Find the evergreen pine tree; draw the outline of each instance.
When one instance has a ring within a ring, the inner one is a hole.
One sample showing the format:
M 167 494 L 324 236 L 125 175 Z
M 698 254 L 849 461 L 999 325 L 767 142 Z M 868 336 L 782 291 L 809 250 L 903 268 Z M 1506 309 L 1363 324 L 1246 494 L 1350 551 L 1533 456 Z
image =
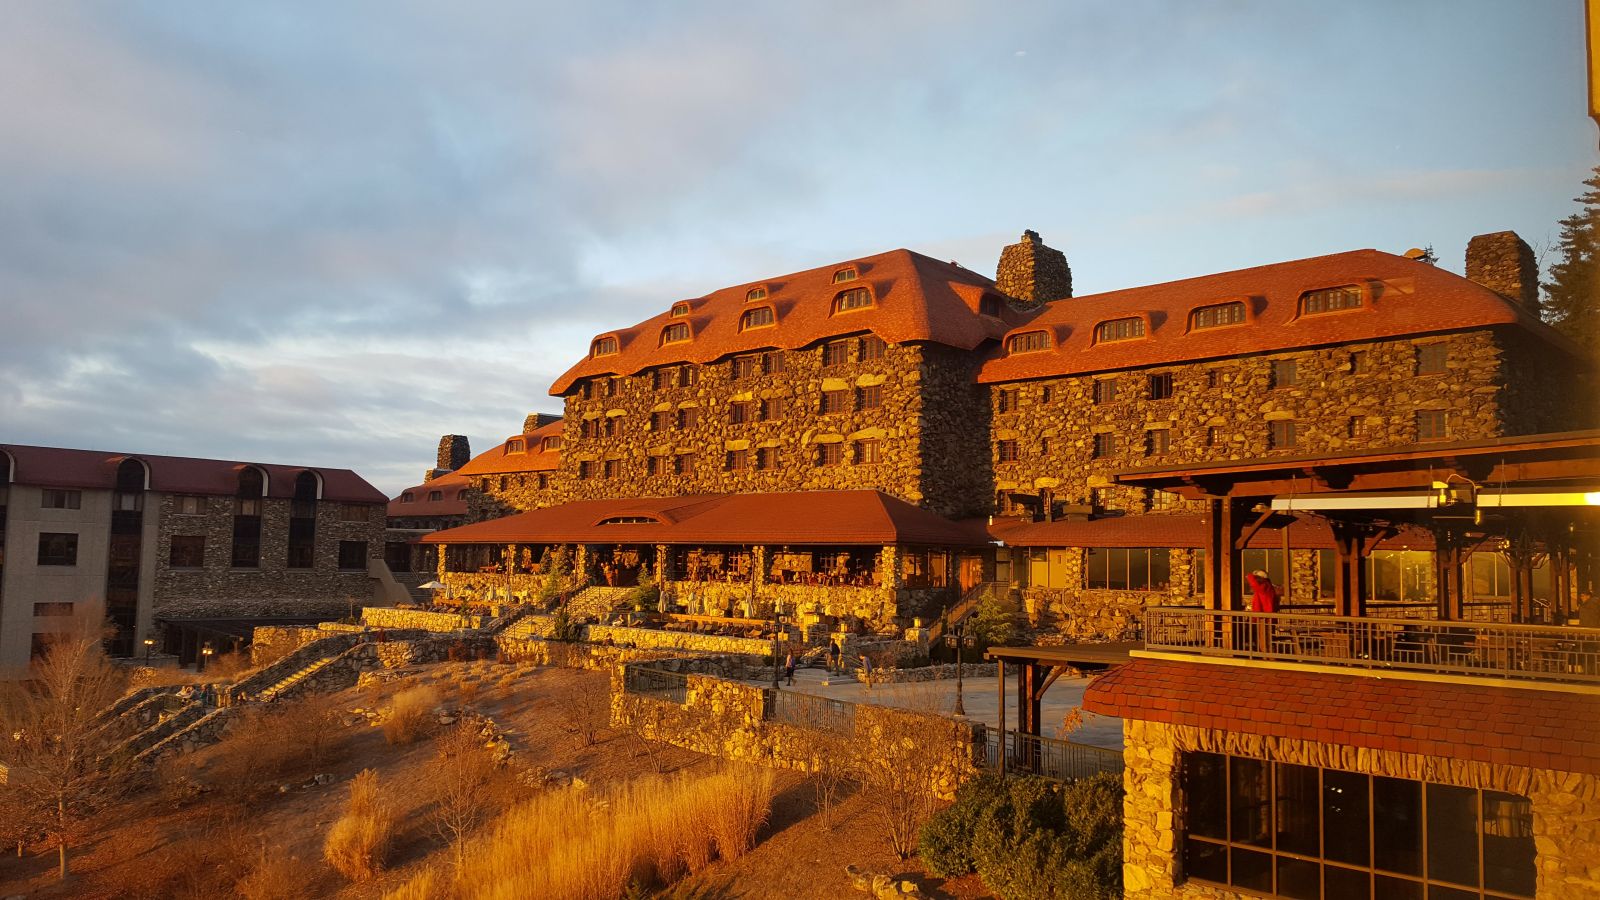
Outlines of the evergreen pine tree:
M 1592 355 L 1600 359 L 1600 165 L 1584 183 L 1588 190 L 1575 201 L 1583 205 L 1578 212 L 1562 220 L 1558 248 L 1561 257 L 1550 269 L 1550 279 L 1545 285 L 1545 315 L 1552 325 L 1588 349 Z

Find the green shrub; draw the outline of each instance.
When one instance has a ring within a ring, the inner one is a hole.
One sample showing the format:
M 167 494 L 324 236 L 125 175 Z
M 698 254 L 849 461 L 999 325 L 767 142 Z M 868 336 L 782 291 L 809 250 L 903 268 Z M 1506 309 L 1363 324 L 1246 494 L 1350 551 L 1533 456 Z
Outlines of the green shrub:
M 1006 793 L 1005 781 L 993 773 L 985 773 L 963 785 L 958 791 L 953 804 L 933 816 L 921 831 L 918 852 L 929 872 L 942 877 L 953 877 L 972 872 L 975 866 L 972 856 L 973 831 L 979 817 Z

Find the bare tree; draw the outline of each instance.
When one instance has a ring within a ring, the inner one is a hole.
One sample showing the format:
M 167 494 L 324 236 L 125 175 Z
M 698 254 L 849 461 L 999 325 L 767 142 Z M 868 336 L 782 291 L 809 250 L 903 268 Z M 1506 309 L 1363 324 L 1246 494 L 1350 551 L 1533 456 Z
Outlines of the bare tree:
M 578 738 L 584 747 L 594 744 L 597 734 L 608 724 L 610 709 L 610 695 L 607 687 L 584 683 L 580 680 L 574 679 L 558 696 L 558 724 L 565 732 Z
M 956 758 L 961 748 L 957 729 L 966 727 L 945 717 L 937 694 L 929 685 L 894 685 L 894 708 L 858 707 L 856 732 L 858 744 L 857 767 L 863 789 L 868 792 L 870 806 L 897 857 L 906 859 L 916 850 L 921 828 L 941 805 L 941 793 L 946 789 L 953 791 L 958 778 Z
M 429 765 L 429 781 L 434 790 L 434 805 L 430 818 L 439 835 L 451 846 L 457 871 L 463 866 L 466 838 L 485 816 L 495 774 L 495 764 L 482 744 L 476 720 L 464 717 L 438 737 L 436 754 Z
M 126 680 L 103 653 L 101 628 L 94 618 L 82 618 L 52 639 L 32 665 L 29 680 L 13 688 L 1 712 L 6 740 L 0 741 L 0 760 L 6 765 L 6 804 L 23 817 L 27 829 L 57 846 L 59 878 L 67 878 L 69 849 L 93 831 L 97 814 L 126 788 L 127 760 L 111 753 L 115 736 L 100 728 L 97 716 L 121 696 Z

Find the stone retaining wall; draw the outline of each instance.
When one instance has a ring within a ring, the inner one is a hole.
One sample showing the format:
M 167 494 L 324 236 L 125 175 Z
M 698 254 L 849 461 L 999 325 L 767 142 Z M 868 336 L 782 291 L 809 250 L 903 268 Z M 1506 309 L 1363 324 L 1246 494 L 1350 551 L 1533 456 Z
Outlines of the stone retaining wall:
M 364 626 L 373 628 L 396 629 L 413 629 L 431 632 L 451 632 L 469 628 L 474 629 L 483 627 L 490 619 L 486 616 L 466 615 L 444 612 L 400 609 L 391 607 L 367 607 L 362 610 L 361 619 Z
M 614 626 L 589 625 L 586 629 L 585 639 L 590 643 L 603 644 L 609 640 L 616 644 L 641 649 L 659 649 L 713 653 L 731 653 L 757 655 L 770 655 L 773 643 L 768 640 L 650 629 Z
M 316 626 L 258 626 L 253 629 L 250 651 L 253 664 L 259 665 L 260 661 L 274 655 L 291 652 L 312 641 L 325 636 L 325 631 Z
M 917 683 L 955 679 L 957 666 L 953 663 L 904 669 L 890 669 L 874 672 L 871 680 L 874 684 L 889 683 Z M 964 679 L 997 677 L 997 663 L 968 663 L 961 666 L 962 675 Z M 865 681 L 864 677 L 859 670 L 854 670 L 857 680 Z

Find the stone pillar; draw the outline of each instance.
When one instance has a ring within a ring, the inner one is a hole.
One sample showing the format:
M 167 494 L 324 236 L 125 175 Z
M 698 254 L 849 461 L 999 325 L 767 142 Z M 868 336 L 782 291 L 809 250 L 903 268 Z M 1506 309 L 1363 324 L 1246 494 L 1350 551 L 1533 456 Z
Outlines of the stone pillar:
M 900 589 L 903 584 L 903 574 L 900 568 L 900 555 L 898 547 L 892 545 L 883 547 L 878 557 L 877 567 L 880 578 L 880 588 L 891 593 Z
M 436 567 L 437 569 L 437 579 L 442 582 L 445 581 L 445 576 L 447 572 L 447 567 L 448 545 L 440 544 L 437 547 Z
M 1317 566 L 1317 550 L 1288 550 L 1285 602 L 1297 604 L 1310 604 L 1318 601 L 1319 577 Z
M 655 547 L 655 558 L 654 577 L 658 586 L 663 586 L 669 581 L 673 580 L 677 574 L 674 569 L 672 558 L 672 546 L 658 543 Z
M 585 544 L 577 544 L 573 570 L 573 590 L 580 590 L 591 583 L 594 560 L 594 555 L 589 545 Z
M 1474 236 L 1469 242 L 1466 253 L 1466 277 L 1537 313 L 1540 307 L 1538 292 L 1538 268 L 1534 252 L 1513 230 Z
M 1026 308 L 1032 309 L 1052 301 L 1072 297 L 1072 274 L 1064 253 L 1044 245 L 1038 233 L 1027 229 L 1018 243 L 1006 246 L 1003 250 L 997 268 L 996 287 L 1003 293 L 1013 298 Z
M 763 590 L 767 582 L 767 546 L 754 546 L 751 551 L 751 580 L 757 591 Z
M 465 465 L 471 458 L 469 439 L 463 435 L 446 435 L 442 436 L 439 443 L 437 459 L 437 469 L 453 471 Z

